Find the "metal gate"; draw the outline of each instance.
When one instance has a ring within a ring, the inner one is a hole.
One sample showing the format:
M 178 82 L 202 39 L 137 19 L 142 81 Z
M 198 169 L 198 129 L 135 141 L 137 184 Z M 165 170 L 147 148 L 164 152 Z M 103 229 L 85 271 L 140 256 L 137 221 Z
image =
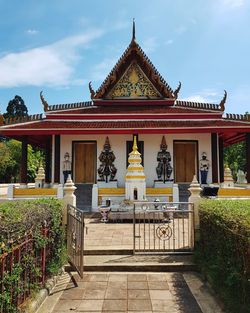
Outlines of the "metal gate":
M 134 204 L 133 229 L 133 246 L 134 254 L 139 253 L 192 253 L 194 246 L 194 222 L 193 203 L 181 202 L 176 203 L 170 202 L 137 202 Z
M 71 205 L 67 205 L 67 250 L 69 263 L 73 266 L 79 274 L 82 279 L 83 276 L 83 262 L 84 240 L 84 215 L 82 211 Z

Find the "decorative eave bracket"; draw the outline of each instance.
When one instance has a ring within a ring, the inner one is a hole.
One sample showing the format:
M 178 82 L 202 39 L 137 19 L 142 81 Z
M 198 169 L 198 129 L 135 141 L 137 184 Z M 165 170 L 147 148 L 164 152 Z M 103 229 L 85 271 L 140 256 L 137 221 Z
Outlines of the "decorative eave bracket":
M 225 111 L 225 105 L 227 97 L 227 92 L 228 91 L 224 90 L 224 95 L 219 105 L 220 106 L 220 110 L 223 111 Z
M 44 108 L 44 112 L 47 112 L 49 107 L 49 105 L 47 101 L 45 99 L 42 93 L 44 92 L 42 90 L 40 93 L 40 98 Z

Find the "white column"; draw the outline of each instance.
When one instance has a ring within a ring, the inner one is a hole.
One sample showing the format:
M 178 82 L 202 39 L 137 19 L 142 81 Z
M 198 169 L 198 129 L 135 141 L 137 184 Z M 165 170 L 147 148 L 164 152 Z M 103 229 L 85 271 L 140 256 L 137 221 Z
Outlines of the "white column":
M 76 206 L 76 197 L 74 193 L 77 188 L 75 187 L 74 183 L 71 178 L 71 174 L 70 176 L 69 174 L 66 182 L 64 185 L 64 203 L 63 220 L 63 225 L 67 224 L 67 205 L 69 204 L 73 206 Z
M 194 222 L 195 236 L 195 240 L 198 241 L 199 239 L 200 222 L 199 217 L 199 205 L 201 198 L 200 193 L 202 189 L 200 186 L 200 185 L 197 180 L 196 175 L 194 175 L 193 180 L 191 184 L 189 189 L 188 189 L 191 193 L 190 197 L 189 198 L 189 202 L 195 203 L 194 204 Z
M 55 144 L 55 135 L 52 135 L 52 145 L 51 160 L 51 184 L 53 187 L 54 181 L 54 172 L 55 162 L 54 158 L 55 152 L 54 154 Z
M 93 184 L 92 191 L 92 210 L 94 211 L 98 211 L 98 186 L 97 184 Z

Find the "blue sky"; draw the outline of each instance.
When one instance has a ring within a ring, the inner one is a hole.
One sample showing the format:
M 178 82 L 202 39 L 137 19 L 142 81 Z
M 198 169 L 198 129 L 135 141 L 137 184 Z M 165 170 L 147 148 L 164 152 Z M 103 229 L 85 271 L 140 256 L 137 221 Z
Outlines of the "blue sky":
M 41 113 L 43 109 L 38 94 L 42 89 L 46 100 L 51 104 L 69 103 L 89 100 L 88 82 L 92 81 L 93 88 L 97 89 L 130 42 L 131 38 L 132 18 L 136 19 L 136 39 L 161 74 L 174 90 L 180 80 L 183 86 L 178 98 L 219 103 L 226 88 L 228 92 L 228 99 L 225 112 L 242 113 L 250 110 L 250 0 L 156 0 L 152 1 L 132 0 L 40 0 L 0 0 L 0 111 L 5 112 L 8 101 L 18 94 L 24 99 L 30 114 Z

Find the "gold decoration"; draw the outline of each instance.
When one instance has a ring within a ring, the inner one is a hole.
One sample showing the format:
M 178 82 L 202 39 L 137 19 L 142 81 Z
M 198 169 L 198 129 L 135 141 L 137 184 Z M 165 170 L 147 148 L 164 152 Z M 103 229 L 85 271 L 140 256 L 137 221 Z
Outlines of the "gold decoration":
M 14 196 L 56 196 L 57 192 L 57 189 L 53 188 L 30 188 L 18 189 L 14 188 Z
M 225 188 L 220 188 L 218 192 L 218 197 L 250 197 L 250 189 L 243 189 Z
M 120 98 L 124 97 L 129 98 L 141 98 L 139 97 L 148 98 L 153 98 L 160 97 L 159 93 L 158 93 L 153 85 L 148 79 L 143 72 L 137 63 L 132 63 L 128 68 L 121 78 L 108 95 L 108 97 L 115 98 Z

